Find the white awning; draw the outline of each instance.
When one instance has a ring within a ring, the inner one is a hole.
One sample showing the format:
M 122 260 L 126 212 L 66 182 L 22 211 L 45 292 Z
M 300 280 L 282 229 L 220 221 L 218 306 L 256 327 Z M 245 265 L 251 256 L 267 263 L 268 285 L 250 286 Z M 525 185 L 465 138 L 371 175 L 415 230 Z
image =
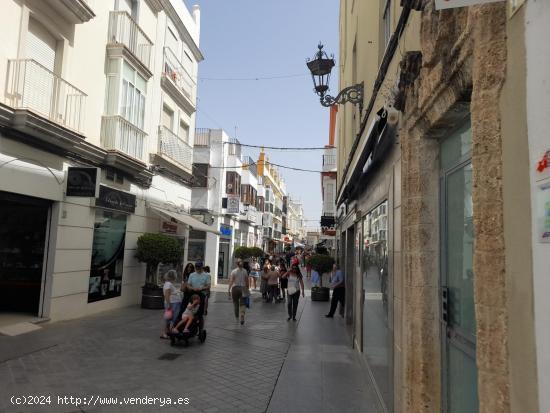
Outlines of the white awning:
M 213 227 L 207 225 L 194 218 L 189 215 L 182 214 L 174 212 L 155 206 L 151 206 L 149 207 L 158 212 L 162 215 L 164 215 L 174 219 L 179 222 L 188 225 L 194 229 L 200 231 L 209 232 L 217 235 L 221 235 L 221 233 Z

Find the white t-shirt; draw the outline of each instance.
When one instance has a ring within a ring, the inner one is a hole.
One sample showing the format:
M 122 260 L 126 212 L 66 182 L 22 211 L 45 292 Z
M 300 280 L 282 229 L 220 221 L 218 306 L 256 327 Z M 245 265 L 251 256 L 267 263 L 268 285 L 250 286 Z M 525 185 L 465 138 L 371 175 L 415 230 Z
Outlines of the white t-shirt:
M 182 302 L 182 298 L 179 290 L 175 287 L 173 283 L 169 281 L 166 281 L 163 286 L 163 292 L 165 292 L 170 289 L 170 303 L 177 303 Z
M 234 286 L 239 286 L 244 287 L 247 285 L 246 282 L 246 277 L 248 276 L 248 272 L 243 268 L 242 269 L 238 268 L 236 268 L 231 272 L 231 276 L 234 276 Z

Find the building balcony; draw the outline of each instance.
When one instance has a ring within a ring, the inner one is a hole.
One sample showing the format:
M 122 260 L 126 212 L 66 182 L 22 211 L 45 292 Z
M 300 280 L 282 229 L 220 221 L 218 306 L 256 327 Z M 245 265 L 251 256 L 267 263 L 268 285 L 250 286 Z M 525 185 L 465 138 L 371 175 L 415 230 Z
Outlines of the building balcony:
M 323 172 L 333 171 L 336 167 L 336 155 L 322 155 Z
M 177 136 L 177 135 L 167 128 L 163 126 L 159 126 L 158 135 L 158 154 L 167 158 L 176 163 L 181 168 L 192 175 L 193 153 L 193 148 Z
M 188 114 L 194 113 L 196 109 L 196 83 L 173 52 L 169 47 L 164 47 L 164 53 L 163 70 L 161 80 L 162 87 L 172 96 L 179 106 L 185 109 Z
M 6 103 L 16 109 L 23 109 L 32 111 L 62 126 L 78 132 L 82 131 L 85 110 L 86 94 L 68 82 L 49 70 L 33 59 L 9 59 L 8 64 L 8 73 L 6 83 Z
M 134 19 L 126 11 L 111 11 L 109 17 L 108 40 L 108 55 L 114 57 L 118 56 L 121 54 L 133 63 L 146 78 L 152 77 L 151 66 L 151 54 L 153 43 L 147 36 Z
M 143 155 L 145 144 L 147 134 L 142 130 L 131 123 L 118 114 L 111 116 L 103 116 L 101 124 L 101 144 L 105 149 L 118 151 L 126 154 L 143 162 Z
M 96 16 L 90 7 L 87 0 L 46 0 L 49 6 L 68 21 L 73 24 L 78 24 L 87 22 Z

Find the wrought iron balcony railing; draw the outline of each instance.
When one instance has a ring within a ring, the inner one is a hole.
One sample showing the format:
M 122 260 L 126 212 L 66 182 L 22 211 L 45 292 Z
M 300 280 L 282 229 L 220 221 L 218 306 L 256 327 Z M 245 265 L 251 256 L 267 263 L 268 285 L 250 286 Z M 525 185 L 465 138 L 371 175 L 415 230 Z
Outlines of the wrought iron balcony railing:
M 122 44 L 151 71 L 151 66 L 150 62 L 151 58 L 152 42 L 132 17 L 126 11 L 111 11 L 109 16 L 108 41 L 112 44 Z
M 117 115 L 111 116 L 103 116 L 101 126 L 101 144 L 104 148 L 112 150 L 117 150 L 139 160 L 143 161 L 143 155 L 146 137 L 146 133 L 131 123 L 121 116 Z
M 168 157 L 177 163 L 190 173 L 192 173 L 193 153 L 193 148 L 181 139 L 169 129 L 164 126 L 159 126 L 158 136 L 159 140 L 159 145 L 158 149 L 159 153 Z
M 323 155 L 323 166 L 336 166 L 336 155 Z
M 9 59 L 8 63 L 7 88 L 6 92 L 7 104 L 18 109 L 29 109 L 63 126 L 81 132 L 83 125 L 85 109 L 86 94 L 33 59 Z

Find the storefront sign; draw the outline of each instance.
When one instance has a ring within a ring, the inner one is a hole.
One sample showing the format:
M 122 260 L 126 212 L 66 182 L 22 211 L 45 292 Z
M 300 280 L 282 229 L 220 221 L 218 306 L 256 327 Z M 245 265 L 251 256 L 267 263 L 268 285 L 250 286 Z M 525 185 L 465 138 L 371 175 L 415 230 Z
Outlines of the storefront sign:
M 98 177 L 100 169 L 93 167 L 68 167 L 67 178 L 66 196 L 83 197 L 96 197 L 98 192 L 98 187 L 99 181 Z
M 222 225 L 220 227 L 220 231 L 222 235 L 227 237 L 231 237 L 232 233 L 232 229 L 230 226 Z
M 96 200 L 96 206 L 119 211 L 130 213 L 134 213 L 135 211 L 136 198 L 135 195 L 131 194 L 111 188 L 106 186 L 100 185 L 99 196 Z
M 239 213 L 240 209 L 240 197 L 238 196 L 228 196 L 227 207 L 227 213 Z
M 177 232 L 178 227 L 177 224 L 172 223 L 164 221 L 162 221 L 161 230 L 161 232 L 169 234 L 176 234 Z
M 436 10 L 454 8 L 464 7 L 483 4 L 491 3 L 496 2 L 505 1 L 507 0 L 436 0 L 435 2 Z

